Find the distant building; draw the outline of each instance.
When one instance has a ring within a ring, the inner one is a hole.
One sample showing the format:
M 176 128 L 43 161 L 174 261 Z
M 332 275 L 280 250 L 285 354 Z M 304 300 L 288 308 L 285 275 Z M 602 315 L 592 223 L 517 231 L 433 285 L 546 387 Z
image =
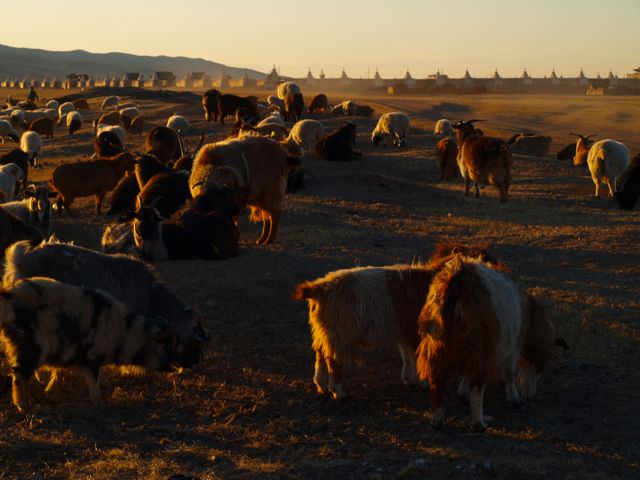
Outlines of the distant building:
M 376 87 L 383 87 L 384 85 L 384 81 L 383 81 L 377 68 L 376 67 L 376 71 L 374 75 L 373 82 L 373 86 Z
M 404 85 L 408 88 L 415 88 L 416 86 L 416 81 L 411 75 L 409 71 L 409 69 L 408 68 L 403 79 Z
M 310 69 L 311 68 L 309 68 L 306 79 L 306 84 L 309 85 L 315 85 L 317 82 Z
M 473 86 L 475 85 L 475 81 L 471 75 L 468 69 L 466 69 L 463 79 L 464 79 L 464 85 L 467 86 Z
M 271 71 L 267 76 L 264 81 L 264 85 L 267 86 L 271 86 L 271 87 L 275 86 L 282 80 L 276 69 L 275 64 L 274 64 L 272 69 Z
M 342 85 L 346 85 L 351 84 L 351 80 L 348 76 L 344 68 L 345 67 L 343 67 L 340 78 L 340 82 Z

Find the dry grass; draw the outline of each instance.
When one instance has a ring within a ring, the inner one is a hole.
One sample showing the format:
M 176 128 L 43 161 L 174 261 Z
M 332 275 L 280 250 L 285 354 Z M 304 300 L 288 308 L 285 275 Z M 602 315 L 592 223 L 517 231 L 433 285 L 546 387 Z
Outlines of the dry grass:
M 89 405 L 82 381 L 69 375 L 50 400 L 55 403 L 50 414 L 19 416 L 5 391 L 0 396 L 0 479 L 29 478 L 36 472 L 47 478 L 164 478 L 179 472 L 206 478 L 635 478 L 639 467 L 639 339 L 638 319 L 640 262 L 637 212 L 619 212 L 609 200 L 591 198 L 593 187 L 586 171 L 549 159 L 516 157 L 511 200 L 502 206 L 489 186 L 479 200 L 463 198 L 460 182 L 439 183 L 432 150 L 435 140 L 429 133 L 436 118 L 489 117 L 483 129 L 507 137 L 515 128 L 547 132 L 555 136 L 555 147 L 570 141 L 569 129 L 615 137 L 638 151 L 636 99 L 620 98 L 493 96 L 469 97 L 360 97 L 380 111 L 403 110 L 410 113 L 415 123 L 405 151 L 372 148 L 366 138 L 376 120 L 357 119 L 362 159 L 346 164 L 330 164 L 306 157 L 305 166 L 314 174 L 303 193 L 288 197 L 279 244 L 264 249 L 252 246 L 258 228 L 242 221 L 243 248 L 240 257 L 222 262 L 187 261 L 158 263 L 157 268 L 183 298 L 201 308 L 214 341 L 200 370 L 176 375 L 125 376 L 107 370 L 104 380 L 108 400 L 102 405 Z M 396 351 L 370 352 L 363 366 L 346 371 L 352 398 L 341 404 L 315 394 L 311 380 L 313 363 L 305 306 L 288 300 L 293 284 L 337 268 L 426 258 L 436 241 L 443 236 L 494 243 L 496 252 L 542 297 L 572 351 L 558 355 L 540 382 L 539 393 L 521 412 L 508 411 L 501 387 L 490 388 L 485 404 L 492 425 L 485 434 L 470 434 L 467 429 L 468 409 L 452 399 L 446 429 L 435 432 L 430 427 L 427 394 L 400 386 L 400 364 Z M 44 169 L 34 171 L 33 179 L 45 180 L 54 164 L 81 159 L 91 152 L 89 118 L 80 134 L 69 140 L 61 129 L 54 140 L 45 140 Z M 106 219 L 93 216 L 91 199 L 78 200 L 76 218 L 59 220 L 54 229 L 61 238 L 96 248 Z M 174 110 L 193 119 L 192 144 L 204 129 L 198 105 L 175 105 L 149 101 L 143 104 L 144 115 L 161 124 Z M 224 135 L 222 128 L 206 128 L 211 140 Z M 34 395 L 42 396 L 42 387 L 33 382 Z M 132 138 L 131 145 L 139 148 L 142 138 Z

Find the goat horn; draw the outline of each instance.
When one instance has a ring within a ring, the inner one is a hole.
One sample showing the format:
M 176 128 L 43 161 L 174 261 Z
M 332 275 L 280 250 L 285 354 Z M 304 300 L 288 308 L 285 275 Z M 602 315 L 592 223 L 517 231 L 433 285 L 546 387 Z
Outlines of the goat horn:
M 582 139 L 586 138 L 581 135 L 581 134 L 570 132 L 570 135 L 576 136 Z

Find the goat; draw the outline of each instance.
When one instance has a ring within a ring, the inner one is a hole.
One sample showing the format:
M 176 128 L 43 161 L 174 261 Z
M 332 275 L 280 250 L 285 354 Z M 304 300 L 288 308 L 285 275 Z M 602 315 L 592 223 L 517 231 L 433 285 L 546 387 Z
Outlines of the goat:
M 98 134 L 98 125 L 109 125 L 122 127 L 123 123 L 121 114 L 117 111 L 113 111 L 108 113 L 103 113 L 98 119 L 94 120 L 93 124 L 94 128 L 94 133 Z
M 34 131 L 46 138 L 54 138 L 55 122 L 48 118 L 41 118 L 32 121 L 27 128 L 28 131 Z
M 325 113 L 329 112 L 329 105 L 327 96 L 324 94 L 318 94 L 311 98 L 308 108 L 309 112 L 318 114 Z
M 42 149 L 42 140 L 40 136 L 37 132 L 29 131 L 25 131 L 22 135 L 20 139 L 20 149 L 28 155 L 30 166 L 35 167 L 37 161 L 37 157 Z
M 0 166 L 0 190 L 3 194 L 2 201 L 9 202 L 13 200 L 15 193 L 17 182 L 24 178 L 24 173 L 16 163 L 10 163 L 5 165 Z
M 579 134 L 574 133 L 570 133 L 570 135 L 577 136 L 578 140 L 576 141 L 575 154 L 573 161 L 573 166 L 581 166 L 587 164 L 587 159 L 589 151 L 593 142 L 592 143 L 591 137 L 597 136 L 595 134 L 591 134 L 586 136 Z
M 94 140 L 94 157 L 111 157 L 117 155 L 125 150 L 122 141 L 117 133 L 109 130 L 102 130 L 96 137 Z
M 209 122 L 213 121 L 217 122 L 219 113 L 218 104 L 218 97 L 220 96 L 220 92 L 215 89 L 210 89 L 205 92 L 202 97 L 202 105 L 206 121 Z
M 634 207 L 640 194 L 640 153 L 634 157 L 626 171 L 620 180 L 621 187 L 615 197 L 620 209 L 627 210 L 632 210 Z
M 340 115 L 347 116 L 353 116 L 357 114 L 358 107 L 356 103 L 350 100 L 347 100 L 331 108 L 332 114 L 340 116 Z
M 162 218 L 168 218 L 184 206 L 185 202 L 191 198 L 189 186 L 189 172 L 180 171 L 178 172 L 158 173 L 148 180 L 140 191 L 137 202 L 141 206 L 145 207 L 153 205 L 154 209 L 159 213 Z
M 165 318 L 177 336 L 176 353 L 176 360 L 181 366 L 189 368 L 201 360 L 203 346 L 209 339 L 202 327 L 200 317 L 197 311 L 191 307 L 185 306 L 159 277 L 152 267 L 141 261 L 125 255 L 107 255 L 71 244 L 49 240 L 33 248 L 25 241 L 15 243 L 8 248 L 5 255 L 5 272 L 3 278 L 3 287 L 8 288 L 21 278 L 37 276 L 47 277 L 73 285 L 103 290 L 126 305 L 127 309 L 137 314 L 152 318 L 159 316 Z
M 60 104 L 58 108 L 58 112 L 59 126 L 63 120 L 66 116 L 69 113 L 75 110 L 75 108 L 72 102 L 65 102 L 61 104 Z
M 76 99 L 72 101 L 73 107 L 74 105 L 75 110 L 89 110 L 90 108 L 89 104 L 87 99 Z
M 616 180 L 625 172 L 629 165 L 630 161 L 630 154 L 629 150 L 623 143 L 609 139 L 605 139 L 594 143 L 589 150 L 587 162 L 590 173 L 595 186 L 595 197 L 599 198 L 600 186 L 604 181 L 607 184 L 611 198 L 614 198 L 617 190 Z
M 552 140 L 551 136 L 538 135 L 532 134 L 522 133 L 513 135 L 507 142 L 511 149 L 512 153 L 531 156 L 544 157 L 548 155 Z
M 250 221 L 263 221 L 262 232 L 257 242 L 259 244 L 269 244 L 276 240 L 284 204 L 284 198 L 287 178 L 291 170 L 300 164 L 300 158 L 289 155 L 277 141 L 262 137 L 246 137 L 228 140 L 203 146 L 194 159 L 194 164 L 189 183 L 191 192 L 194 197 L 208 184 L 230 187 L 236 194 L 236 201 L 241 207 L 250 206 Z
M 277 97 L 283 101 L 286 101 L 286 98 L 290 95 L 301 94 L 301 88 L 297 83 L 290 81 L 279 82 L 276 89 Z
M 111 201 L 110 208 L 107 212 L 107 215 L 111 215 L 131 212 L 135 210 L 136 198 L 140 191 L 139 185 L 135 174 L 127 173 L 118 182 L 112 192 L 110 200 Z
M 24 240 L 24 241 L 37 243 L 43 239 L 41 232 L 36 228 L 24 222 L 19 218 L 0 207 L 0 253 L 4 252 L 9 246 L 16 242 Z
M 0 118 L 0 137 L 2 140 L 3 145 L 5 141 L 5 136 L 16 142 L 18 142 L 20 138 L 12 125 L 9 121 Z
M 224 118 L 230 115 L 234 115 L 238 109 L 245 109 L 253 118 L 259 118 L 257 99 L 255 96 L 241 97 L 230 94 L 220 94 L 218 98 L 218 108 L 220 121 L 220 125 L 224 125 Z
M 321 138 L 316 145 L 315 150 L 317 155 L 329 161 L 346 161 L 355 159 L 361 157 L 362 153 L 353 150 L 352 146 L 355 145 L 356 133 L 356 126 L 350 123 L 346 123 L 336 130 Z
M 301 93 L 290 93 L 285 99 L 285 104 L 284 115 L 285 121 L 292 121 L 296 122 L 300 120 L 305 107 L 303 97 Z
M 371 135 L 371 141 L 374 146 L 376 146 L 387 137 L 391 137 L 394 146 L 398 148 L 404 147 L 406 143 L 406 138 L 410 125 L 410 119 L 406 114 L 399 112 L 389 112 L 382 115 L 379 119 Z
M 145 153 L 154 154 L 163 165 L 167 165 L 172 160 L 177 160 L 180 156 L 180 141 L 177 132 L 171 128 L 161 126 L 157 126 L 150 131 L 145 140 Z
M 91 401 L 97 402 L 101 400 L 98 377 L 101 366 L 110 364 L 142 366 L 153 371 L 168 371 L 172 357 L 173 335 L 164 319 L 148 319 L 129 313 L 122 304 L 106 293 L 99 290 L 77 287 L 46 278 L 22 279 L 11 288 L 0 290 L 0 341 L 12 372 L 12 400 L 19 412 L 24 413 L 29 409 L 28 380 L 40 366 L 71 367 L 78 370 L 88 383 Z
M 44 237 L 48 237 L 51 233 L 51 207 L 50 198 L 56 196 L 56 192 L 52 192 L 45 186 L 37 186 L 31 183 L 24 191 L 25 200 L 15 201 L 3 204 L 2 208 L 19 219 L 26 224 L 33 226 L 39 230 Z
M 101 105 L 101 111 L 104 111 L 111 107 L 112 108 L 116 108 L 121 101 L 121 98 L 118 96 L 107 96 L 103 101 Z
M 434 135 L 452 137 L 456 134 L 452 126 L 450 121 L 447 119 L 439 119 L 435 124 L 433 133 Z
M 180 115 L 174 114 L 167 120 L 166 127 L 171 128 L 176 131 L 179 135 L 183 135 L 187 134 L 190 128 L 189 121 L 184 117 Z
M 458 148 L 456 142 L 453 138 L 447 136 L 439 140 L 436 146 L 435 153 L 436 158 L 440 171 L 440 176 L 439 180 L 441 181 L 456 177 L 458 173 L 457 163 L 456 161 L 458 153 Z
M 136 117 L 131 118 L 128 124 L 126 127 L 129 133 L 134 134 L 140 135 L 140 134 L 144 133 L 145 121 L 144 117 L 138 116 L 134 116 Z
M 557 152 L 556 156 L 557 160 L 573 160 L 576 154 L 576 144 L 577 143 L 573 142 Z
M 22 185 L 23 188 L 25 188 L 28 180 L 29 164 L 30 157 L 29 154 L 20 149 L 15 149 L 4 154 L 0 154 L 0 165 L 6 165 L 10 163 L 13 163 L 19 166 L 22 171 L 24 175 Z
M 80 113 L 76 111 L 72 111 L 67 114 L 66 119 L 66 123 L 68 130 L 69 135 L 71 135 L 80 129 L 82 125 L 82 117 Z
M 479 187 L 479 182 L 487 183 L 493 185 L 498 189 L 501 202 L 506 202 L 508 197 L 508 190 L 511 180 L 512 157 L 508 145 L 502 139 L 481 136 L 476 133 L 473 123 L 480 120 L 457 121 L 452 127 L 456 130 L 459 150 L 457 161 L 460 172 L 464 180 L 465 186 L 464 195 L 469 196 L 470 181 L 474 182 L 476 198 L 480 196 Z
M 308 119 L 307 119 L 296 122 L 293 126 L 285 142 L 292 142 L 305 152 L 312 152 L 315 146 L 318 142 L 325 134 L 323 125 L 319 121 Z
M 48 184 L 58 193 L 57 206 L 61 215 L 63 207 L 71 217 L 73 215 L 70 208 L 76 197 L 95 196 L 95 206 L 97 214 L 101 214 L 101 207 L 104 196 L 113 189 L 127 170 L 131 170 L 133 163 L 133 156 L 126 151 L 113 157 L 63 164 L 56 167 L 52 173 Z

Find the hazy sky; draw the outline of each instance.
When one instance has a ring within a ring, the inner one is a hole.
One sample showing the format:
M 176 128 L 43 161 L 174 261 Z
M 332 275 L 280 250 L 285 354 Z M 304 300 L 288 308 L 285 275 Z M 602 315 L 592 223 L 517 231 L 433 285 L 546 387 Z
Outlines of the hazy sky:
M 621 76 L 640 66 L 640 52 L 637 29 L 640 24 L 640 0 L 315 0 L 186 0 L 122 1 L 64 0 L 60 2 L 21 0 L 2 3 L 2 17 L 13 21 L 2 22 L 0 43 L 13 46 L 63 50 L 82 49 L 94 52 L 118 51 L 137 54 L 199 57 L 230 65 L 269 71 L 275 62 L 283 75 L 304 76 L 309 66 L 316 76 L 322 67 L 328 76 L 337 76 L 344 66 L 351 77 L 366 77 L 378 67 L 383 77 L 402 76 L 408 66 L 414 77 L 424 77 L 438 69 L 452 76 L 460 76 L 468 66 L 473 76 L 488 76 L 497 66 L 503 76 L 519 75 L 525 66 L 534 77 L 548 74 L 554 66 L 559 75 L 575 76 L 582 66 L 587 75 L 606 74 L 610 68 Z

